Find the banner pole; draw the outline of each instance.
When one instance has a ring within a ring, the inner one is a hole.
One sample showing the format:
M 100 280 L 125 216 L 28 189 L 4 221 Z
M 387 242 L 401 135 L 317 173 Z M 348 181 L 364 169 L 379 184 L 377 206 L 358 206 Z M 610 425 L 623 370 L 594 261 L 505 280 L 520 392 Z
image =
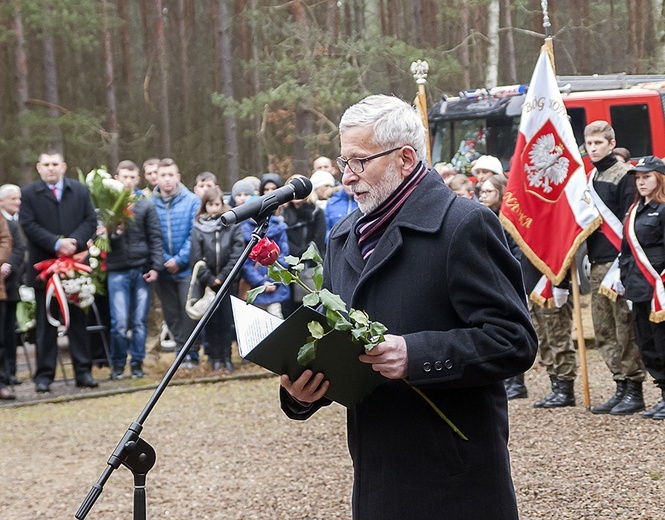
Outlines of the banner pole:
M 577 333 L 578 352 L 580 360 L 580 369 L 582 373 L 582 378 L 584 397 L 584 405 L 588 410 L 591 404 L 590 400 L 589 383 L 587 365 L 586 349 L 582 318 L 580 295 L 577 267 L 574 262 L 571 266 L 571 276 L 574 310 L 574 322 L 576 327 Z
M 427 107 L 426 92 L 425 87 L 429 70 L 428 63 L 422 59 L 411 63 L 411 72 L 418 86 L 417 98 L 420 115 L 426 132 L 427 159 L 429 167 L 433 167 L 431 157 L 431 149 L 429 127 L 428 122 Z

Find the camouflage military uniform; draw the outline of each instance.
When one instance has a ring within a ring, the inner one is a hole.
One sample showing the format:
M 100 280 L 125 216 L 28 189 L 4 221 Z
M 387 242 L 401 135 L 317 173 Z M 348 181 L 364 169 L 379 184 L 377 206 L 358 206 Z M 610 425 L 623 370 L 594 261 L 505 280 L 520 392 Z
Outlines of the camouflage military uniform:
M 576 355 L 572 340 L 572 319 L 573 305 L 570 298 L 561 308 L 546 308 L 534 303 L 530 302 L 530 309 L 532 321 L 538 337 L 539 347 L 539 354 L 550 376 L 561 381 L 573 381 L 576 377 Z
M 591 306 L 596 345 L 616 381 L 632 380 L 638 382 L 644 381 L 646 373 L 635 338 L 631 314 L 624 299 L 620 297 L 614 302 L 605 296 L 598 293 L 600 285 L 611 264 L 619 253 L 605 236 L 602 229 L 598 229 L 587 240 L 591 269 L 590 282 L 592 299 Z M 608 208 L 622 221 L 634 199 L 635 193 L 632 176 L 626 174 L 631 166 L 618 162 L 612 154 L 595 164 L 593 186 Z
M 596 348 L 600 351 L 604 361 L 612 373 L 615 381 L 631 380 L 641 382 L 645 380 L 646 373 L 639 349 L 636 343 L 631 313 L 625 299 L 620 296 L 615 303 L 598 292 L 601 283 L 612 263 L 593 263 L 591 267 L 590 281 L 591 293 L 591 306 Z

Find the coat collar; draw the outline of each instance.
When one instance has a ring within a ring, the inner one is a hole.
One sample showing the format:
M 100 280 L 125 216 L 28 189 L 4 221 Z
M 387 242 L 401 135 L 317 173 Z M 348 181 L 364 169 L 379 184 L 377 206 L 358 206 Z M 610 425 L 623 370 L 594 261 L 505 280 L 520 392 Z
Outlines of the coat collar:
M 379 268 L 390 260 L 403 244 L 402 229 L 409 229 L 423 233 L 436 233 L 440 228 L 448 210 L 456 198 L 455 193 L 445 186 L 440 176 L 431 169 L 404 204 L 379 241 L 375 250 L 369 258 L 366 264 L 363 260 L 354 231 L 355 224 L 362 215 L 358 209 L 341 221 L 336 229 L 330 234 L 330 239 L 344 240 L 344 258 L 360 276 L 356 289 Z
M 50 189 L 45 182 L 40 179 L 37 183 L 36 191 L 39 193 L 43 193 L 48 194 L 47 200 L 49 200 L 53 203 L 57 203 L 56 199 L 54 198 Z M 62 191 L 60 197 L 61 202 L 64 195 L 67 190 L 71 189 L 71 180 L 67 177 L 63 175 L 62 182 Z

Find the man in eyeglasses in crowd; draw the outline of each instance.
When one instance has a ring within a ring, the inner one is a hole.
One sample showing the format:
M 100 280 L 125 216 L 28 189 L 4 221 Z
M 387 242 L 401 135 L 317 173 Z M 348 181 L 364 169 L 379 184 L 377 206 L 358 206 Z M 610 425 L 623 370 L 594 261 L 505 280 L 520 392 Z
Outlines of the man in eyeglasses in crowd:
M 531 368 L 538 344 L 529 317 L 519 264 L 511 255 L 498 219 L 489 209 L 455 195 L 436 172 L 426 167 L 426 133 L 413 107 L 393 96 L 370 96 L 347 110 L 340 121 L 341 157 L 337 159 L 344 185 L 351 190 L 360 209 L 339 221 L 330 234 L 324 270 L 324 287 L 339 295 L 350 307 L 366 310 L 371 319 L 383 323 L 389 329 L 384 342 L 359 357 L 387 380 L 348 412 L 348 443 L 354 466 L 353 515 L 356 519 L 408 518 L 413 519 L 445 518 L 449 520 L 476 518 L 516 519 L 518 515 L 509 462 L 507 403 L 503 380 Z M 327 403 L 325 374 L 306 371 L 294 382 L 284 375 L 280 378 L 282 409 L 290 418 L 304 420 Z M 463 441 L 406 381 L 421 390 L 469 439 Z

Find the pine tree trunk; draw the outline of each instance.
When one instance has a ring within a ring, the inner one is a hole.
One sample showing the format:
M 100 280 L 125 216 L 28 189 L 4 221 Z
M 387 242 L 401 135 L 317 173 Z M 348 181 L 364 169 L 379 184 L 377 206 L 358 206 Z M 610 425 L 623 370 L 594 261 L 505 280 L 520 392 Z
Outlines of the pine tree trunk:
M 229 16 L 229 10 L 227 4 L 227 0 L 218 0 L 218 4 L 219 24 L 218 28 L 220 40 L 222 83 L 222 92 L 228 99 L 233 99 L 233 56 L 231 20 Z M 227 167 L 226 178 L 229 185 L 235 184 L 239 177 L 239 169 L 237 128 L 236 117 L 232 114 L 225 114 L 223 118 L 225 134 Z
M 133 93 L 132 82 L 133 84 L 132 69 L 132 64 L 130 40 L 129 14 L 128 7 L 128 0 L 118 0 L 118 14 L 122 23 L 120 26 L 120 40 L 122 60 L 122 72 L 127 97 L 131 97 Z
M 264 151 L 263 142 L 261 138 L 261 132 L 262 118 L 259 113 L 253 118 L 253 123 L 255 134 L 255 138 L 253 139 L 255 151 L 252 155 L 252 171 L 257 172 L 262 170 Z M 261 26 L 254 15 L 251 24 L 251 55 L 253 62 L 259 64 L 261 43 Z M 254 96 L 261 91 L 261 81 L 259 68 L 254 66 L 251 76 L 251 82 Z M 254 13 L 258 7 L 258 0 L 251 0 L 251 8 Z
M 292 156 L 292 173 L 307 174 L 311 171 L 308 137 L 312 134 L 313 128 L 313 117 L 311 111 L 308 110 L 308 103 L 306 99 L 302 99 L 297 102 L 295 118 L 296 118 L 296 132 L 294 146 Z M 290 9 L 296 21 L 296 26 L 303 42 L 309 42 L 309 28 L 307 23 L 305 6 L 302 0 L 294 0 L 290 5 Z M 309 81 L 307 73 L 303 71 L 298 79 L 299 85 L 307 85 Z M 298 58 L 303 59 L 308 59 L 306 55 L 308 49 L 304 49 Z
M 104 24 L 103 31 L 103 48 L 105 71 L 106 92 L 108 117 L 109 145 L 109 154 L 110 164 L 108 165 L 114 172 L 119 161 L 119 150 L 118 145 L 119 129 L 117 111 L 113 61 L 112 38 L 112 33 L 109 21 L 109 15 L 108 11 L 109 7 L 109 0 L 101 0 Z
M 188 40 L 186 26 L 186 13 L 184 0 L 178 0 L 177 5 L 177 19 L 179 46 L 179 61 L 181 81 L 181 104 L 182 110 L 181 115 L 181 119 L 184 123 L 184 127 L 185 133 L 189 133 L 190 129 L 190 91 L 189 93 L 190 80 L 188 68 Z
M 339 9 L 337 4 L 338 0 L 327 0 L 327 10 L 326 25 L 328 29 L 330 45 L 328 51 L 331 55 L 338 42 L 339 28 Z
M 505 49 L 506 47 L 505 57 L 507 64 L 507 83 L 512 84 L 517 83 L 517 73 L 515 53 L 515 47 L 513 33 L 511 0 L 504 0 L 503 4 L 504 20 L 504 25 L 506 29 L 505 38 Z
M 171 157 L 171 141 L 170 126 L 168 76 L 168 61 L 166 51 L 166 45 L 163 16 L 162 0 L 154 0 L 154 34 L 160 83 L 159 117 L 160 123 L 161 147 L 162 157 Z
M 655 65 L 657 70 L 662 70 L 665 65 L 665 19 L 663 10 L 665 6 L 663 0 L 653 0 L 654 28 L 654 42 L 656 47 L 655 58 L 656 56 L 656 61 Z
M 638 21 L 641 15 L 638 10 L 637 0 L 628 0 L 628 11 L 627 15 L 628 21 L 628 45 L 627 54 L 628 58 L 627 62 L 631 65 L 629 69 L 627 73 L 636 74 L 637 72 L 638 47 L 637 42 L 638 37 L 637 32 L 639 26 Z
M 471 88 L 470 71 L 470 60 L 469 43 L 463 43 L 460 49 L 460 62 L 462 69 L 463 80 L 464 88 Z M 470 14 L 468 5 L 465 0 L 461 0 L 458 4 L 459 8 L 459 20 L 462 38 L 464 38 L 469 34 L 470 24 Z
M 22 185 L 28 184 L 33 178 L 33 167 L 25 151 L 30 140 L 30 133 L 26 123 L 25 118 L 28 112 L 27 103 L 29 97 L 27 56 L 22 14 L 20 4 L 16 3 L 14 9 L 14 33 L 15 41 L 14 56 L 15 60 L 14 65 L 16 80 L 15 90 L 16 92 L 17 114 L 20 135 L 24 145 L 19 147 L 18 158 L 20 164 L 21 180 Z
M 63 141 L 61 129 L 57 121 L 55 121 L 59 116 L 59 103 L 57 69 L 53 36 L 51 30 L 48 26 L 44 26 L 42 35 L 43 57 L 43 62 L 45 81 L 45 97 L 50 106 L 49 111 L 50 117 L 54 119 L 52 130 L 51 146 L 63 151 Z M 51 5 L 45 5 L 44 9 L 47 19 L 51 19 L 53 15 L 53 9 Z
M 489 89 L 498 85 L 498 72 L 499 50 L 499 31 L 500 9 L 500 4 L 499 0 L 491 0 L 488 9 L 488 43 L 487 64 L 485 84 Z

